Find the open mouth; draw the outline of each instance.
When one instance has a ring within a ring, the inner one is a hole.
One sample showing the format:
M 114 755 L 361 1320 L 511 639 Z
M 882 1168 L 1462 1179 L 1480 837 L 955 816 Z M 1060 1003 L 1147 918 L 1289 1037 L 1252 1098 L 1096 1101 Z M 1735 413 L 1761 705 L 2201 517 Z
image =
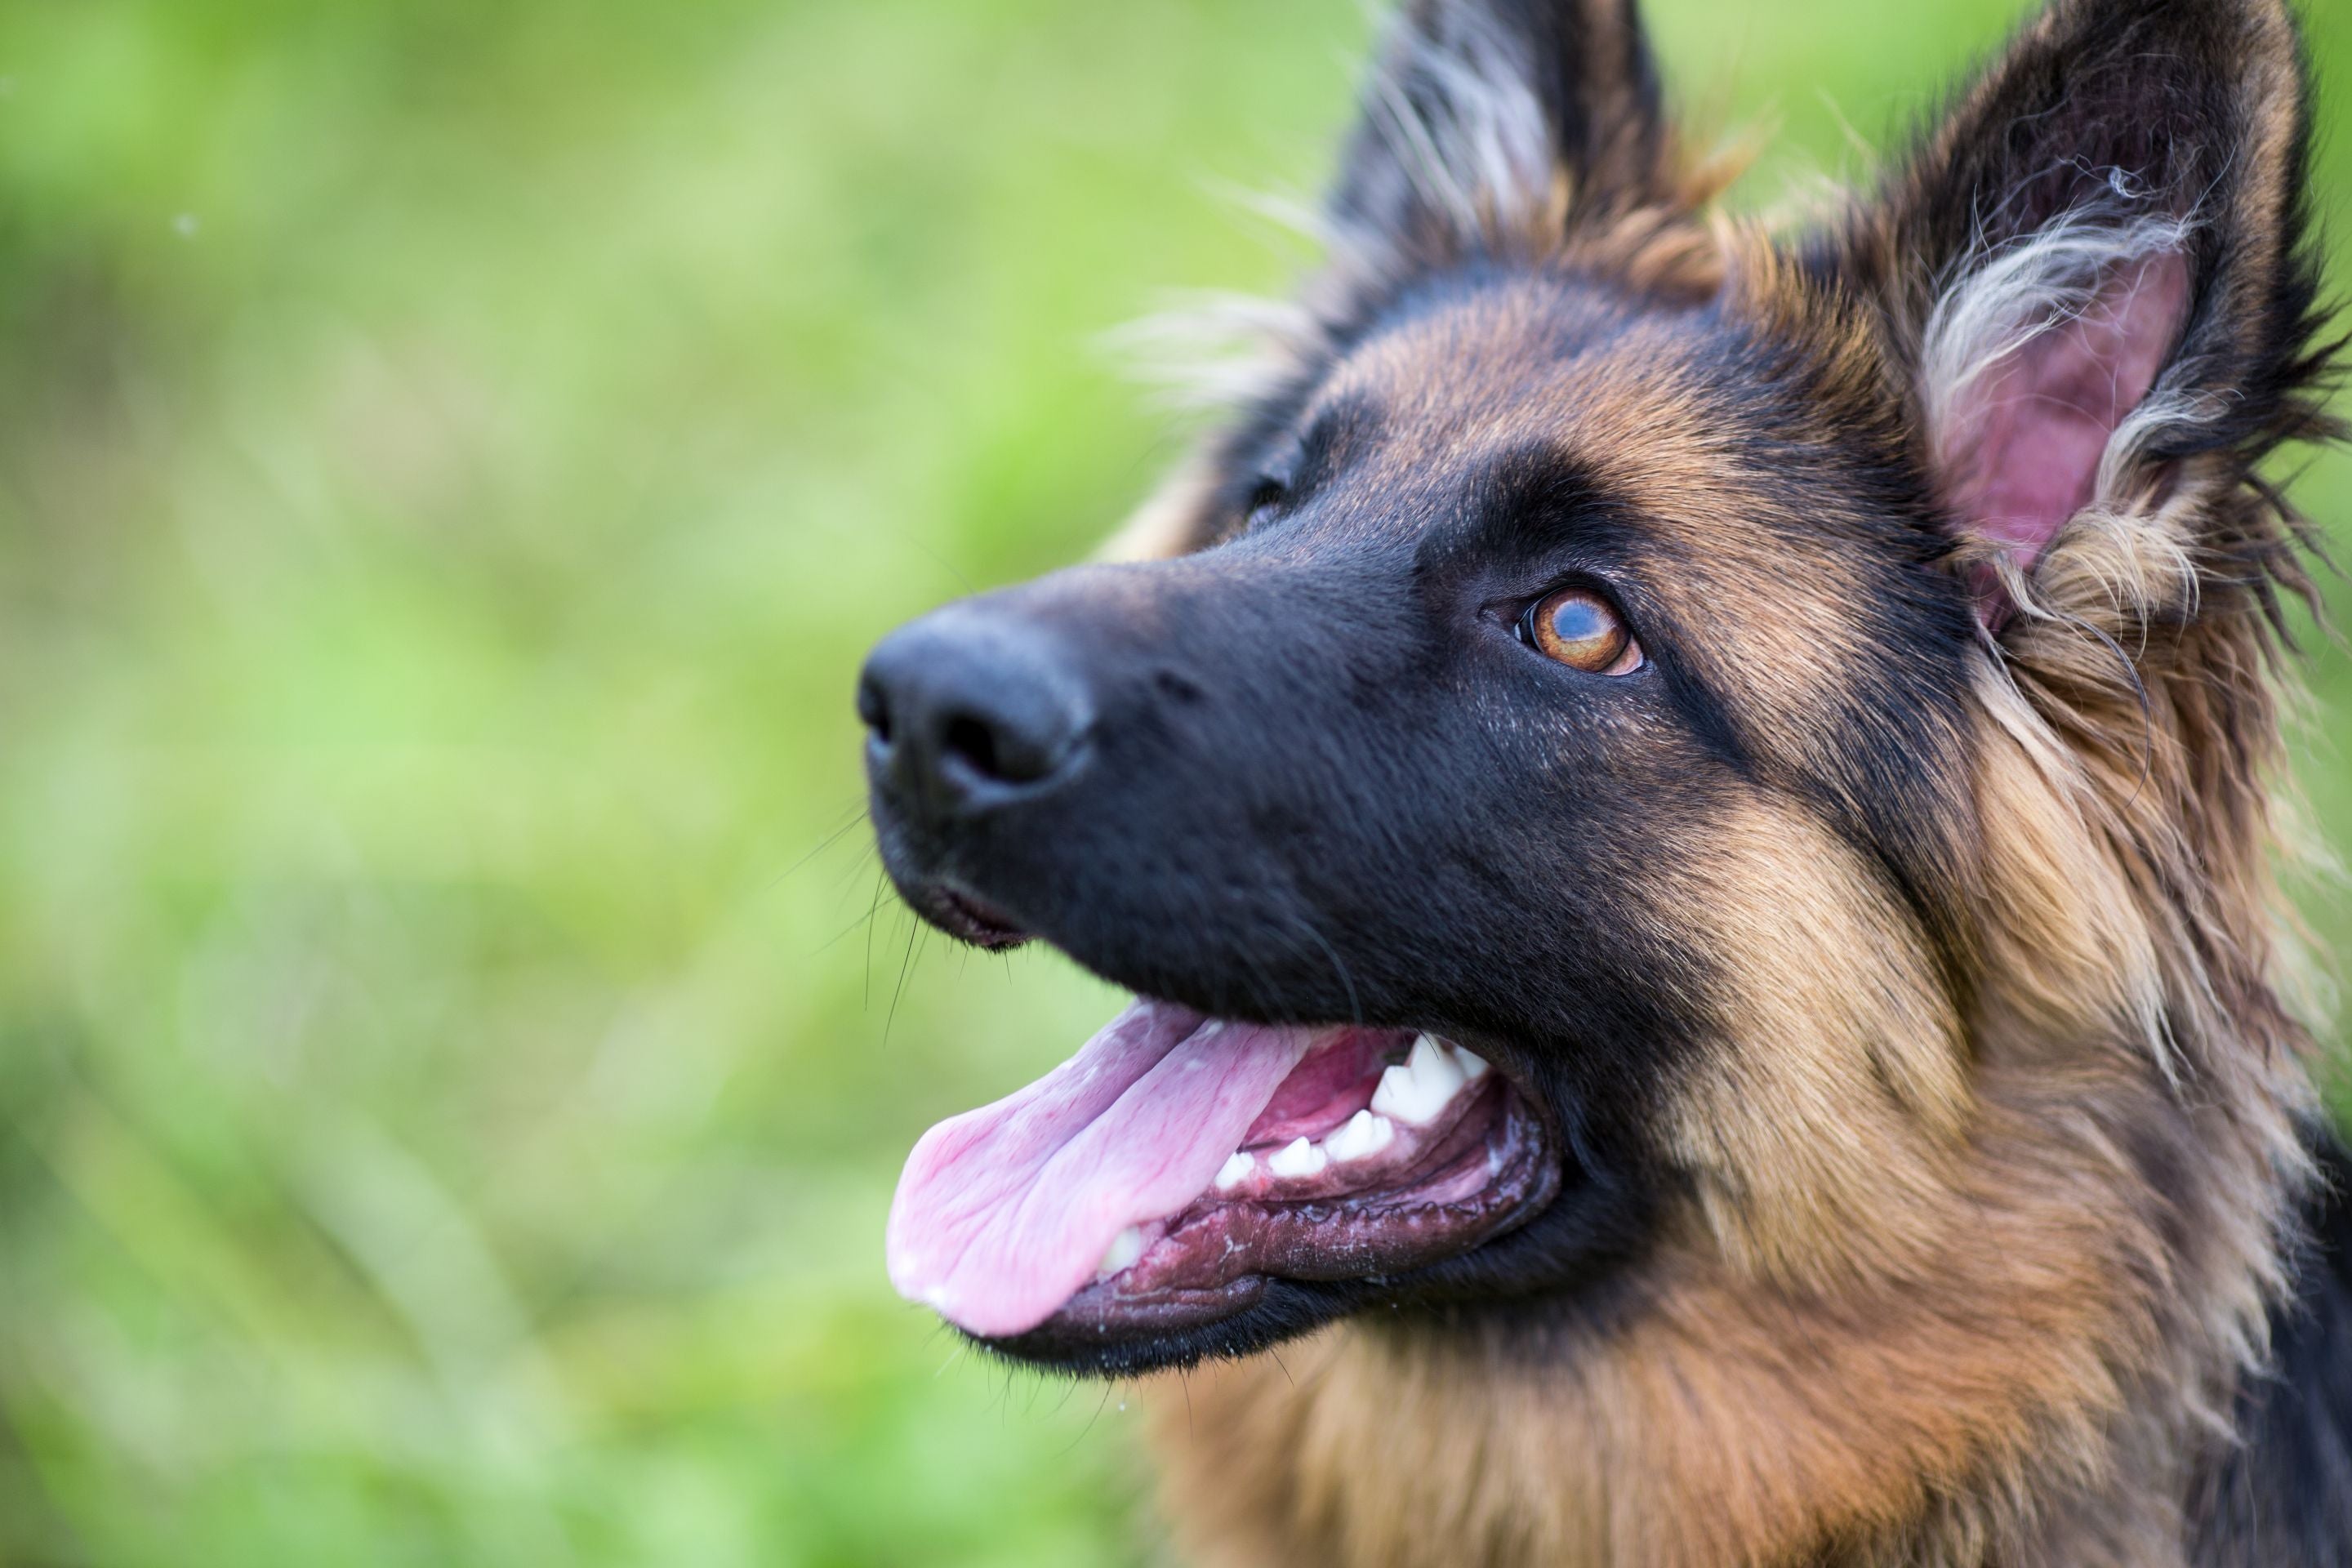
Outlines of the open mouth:
M 1171 1332 L 1220 1321 L 1255 1306 L 1272 1280 L 1386 1280 L 1465 1253 L 1532 1218 L 1558 1192 L 1561 1169 L 1544 1122 L 1506 1075 L 1465 1049 L 1425 1033 L 1343 1026 L 1268 1026 L 1212 1018 L 1168 1002 L 1137 1000 L 1063 1065 L 1012 1097 L 936 1125 L 910 1154 L 888 1219 L 887 1262 L 894 1286 L 972 1335 L 1016 1343 L 1024 1336 L 1094 1340 Z

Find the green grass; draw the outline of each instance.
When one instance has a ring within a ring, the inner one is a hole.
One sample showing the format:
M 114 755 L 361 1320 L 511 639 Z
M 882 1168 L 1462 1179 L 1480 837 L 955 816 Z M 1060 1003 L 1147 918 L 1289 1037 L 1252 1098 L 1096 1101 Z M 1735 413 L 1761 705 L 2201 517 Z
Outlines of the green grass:
M 1354 0 L 743 4 L 21 0 L 0 10 L 0 1561 L 26 1564 L 1106 1563 L 1149 1553 L 1128 1411 L 960 1357 L 882 1279 L 878 1234 L 896 1166 L 919 1129 L 1057 1060 L 1114 1003 L 1055 958 L 971 959 L 923 942 L 879 891 L 862 831 L 850 679 L 866 645 L 914 611 L 1079 554 L 1140 494 L 1174 447 L 1092 340 L 1173 287 L 1276 287 L 1297 264 L 1213 193 L 1221 184 L 1315 185 L 1368 27 Z M 1687 100 L 1721 124 L 1781 123 L 1758 200 L 1811 168 L 1839 172 L 2000 28 L 2010 7 L 1972 0 L 1656 3 L 1663 47 Z M 2305 778 L 2319 816 L 2352 844 L 2351 669 L 2325 651 Z M 2352 501 L 2352 465 L 2327 458 L 2305 482 L 2324 518 Z M 2320 20 L 2322 66 L 2352 67 L 2352 16 Z M 2332 143 L 2320 185 L 2341 228 L 2346 164 Z

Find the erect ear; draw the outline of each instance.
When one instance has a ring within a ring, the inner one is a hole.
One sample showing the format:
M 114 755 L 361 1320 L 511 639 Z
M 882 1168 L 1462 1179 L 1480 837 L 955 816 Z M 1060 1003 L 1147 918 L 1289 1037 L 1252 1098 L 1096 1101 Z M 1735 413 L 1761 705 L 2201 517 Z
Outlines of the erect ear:
M 1656 77 L 1634 0 L 1413 0 L 1398 17 L 1372 76 L 1329 204 L 1333 222 L 1351 243 L 1376 247 L 1402 266 L 1441 266 L 1470 255 L 1549 250 L 1559 245 L 1571 225 L 1672 200 L 1671 149 Z
M 2314 431 L 2318 417 L 2304 394 L 2324 356 L 2314 353 L 2315 270 L 2305 249 L 2305 72 L 2284 0 L 2057 0 L 1958 101 L 1843 237 L 1842 260 L 1851 280 L 1881 301 L 1911 377 L 1928 460 L 1988 625 L 1997 629 L 2031 593 L 2032 574 L 2068 522 L 2089 507 L 2128 517 L 2161 503 L 2196 461 L 2234 485 L 2278 441 Z

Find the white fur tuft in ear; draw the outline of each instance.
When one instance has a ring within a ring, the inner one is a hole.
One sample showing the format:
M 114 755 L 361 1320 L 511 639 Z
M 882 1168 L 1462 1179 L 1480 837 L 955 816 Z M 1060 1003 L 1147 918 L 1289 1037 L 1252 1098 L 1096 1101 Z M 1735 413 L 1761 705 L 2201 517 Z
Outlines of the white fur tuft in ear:
M 1536 220 L 1553 201 L 1556 165 L 1551 121 L 1534 89 L 1527 47 L 1474 7 L 1458 5 L 1437 8 L 1433 16 L 1402 28 L 1396 58 L 1376 72 L 1366 98 L 1367 119 L 1424 208 L 1443 215 L 1462 239 L 1474 244 Z
M 2160 421 L 2161 399 L 2149 397 L 2180 340 L 2190 305 L 2189 220 L 2159 216 L 2116 222 L 2108 214 L 2083 213 L 2062 217 L 1998 252 L 1969 258 L 1933 308 L 1924 333 L 1920 383 L 1933 458 L 1944 496 L 1969 539 L 2000 553 L 2021 573 L 2029 573 L 2064 523 L 2120 478 L 2111 447 L 2137 446 Z M 1980 579 L 1980 614 L 1990 626 L 2001 621 L 2008 608 L 1990 573 Z

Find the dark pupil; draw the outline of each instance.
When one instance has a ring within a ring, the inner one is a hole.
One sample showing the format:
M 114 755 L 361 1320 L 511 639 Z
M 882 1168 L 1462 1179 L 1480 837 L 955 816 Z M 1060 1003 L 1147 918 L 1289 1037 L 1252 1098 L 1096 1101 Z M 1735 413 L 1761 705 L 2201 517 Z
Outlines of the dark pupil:
M 1605 613 L 1598 604 L 1590 599 L 1571 598 L 1562 603 L 1553 614 L 1552 627 L 1555 636 L 1564 643 L 1572 644 L 1598 641 L 1609 636 L 1610 627 Z

